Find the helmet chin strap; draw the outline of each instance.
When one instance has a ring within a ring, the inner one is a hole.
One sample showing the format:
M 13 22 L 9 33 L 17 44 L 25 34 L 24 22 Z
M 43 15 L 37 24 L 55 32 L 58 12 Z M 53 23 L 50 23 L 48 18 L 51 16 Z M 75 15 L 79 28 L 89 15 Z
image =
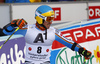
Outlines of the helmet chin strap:
M 42 24 L 38 24 L 38 22 L 36 22 L 36 24 L 37 28 L 38 28 L 43 31 L 48 29 Z
M 45 20 L 43 18 L 43 23 L 41 24 L 47 31 L 47 29 L 43 24 Z

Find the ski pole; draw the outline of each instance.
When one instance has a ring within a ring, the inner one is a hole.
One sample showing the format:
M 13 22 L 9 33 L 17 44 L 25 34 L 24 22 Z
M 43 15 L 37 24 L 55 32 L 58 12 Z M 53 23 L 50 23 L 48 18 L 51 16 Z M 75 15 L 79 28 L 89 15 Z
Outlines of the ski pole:
M 86 59 L 84 59 L 84 63 L 83 64 L 87 63 L 86 62 Z
M 16 31 L 18 31 L 19 27 L 9 36 L 9 38 L 0 46 L 0 50 L 6 42 L 13 36 Z

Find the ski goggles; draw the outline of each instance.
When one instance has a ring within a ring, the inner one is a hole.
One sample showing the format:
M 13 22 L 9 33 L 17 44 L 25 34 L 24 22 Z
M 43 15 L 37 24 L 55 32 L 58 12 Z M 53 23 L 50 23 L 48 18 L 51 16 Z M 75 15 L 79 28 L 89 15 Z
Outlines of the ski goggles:
M 54 16 L 50 16 L 46 17 L 42 15 L 37 12 L 36 11 L 36 15 L 43 19 L 47 22 L 52 22 L 54 20 Z
M 46 20 L 44 21 L 51 22 L 54 20 L 54 17 L 46 17 Z

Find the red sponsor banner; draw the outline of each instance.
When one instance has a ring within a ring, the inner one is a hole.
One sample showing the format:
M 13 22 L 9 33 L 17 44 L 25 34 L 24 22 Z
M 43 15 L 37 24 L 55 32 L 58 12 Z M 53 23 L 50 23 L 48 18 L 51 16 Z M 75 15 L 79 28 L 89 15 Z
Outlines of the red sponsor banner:
M 100 39 L 100 24 L 96 24 L 98 25 L 93 25 L 80 28 L 73 29 L 64 31 L 62 31 L 62 34 L 66 37 L 78 43 L 83 43 L 84 42 L 91 41 L 95 40 Z
M 78 28 L 64 31 L 62 31 L 62 34 L 67 38 L 76 42 L 77 43 L 82 43 L 95 40 L 100 39 L 100 24 L 94 24 L 96 25 L 92 25 Z M 54 41 L 53 44 L 52 49 L 55 49 L 65 47 L 65 46 L 57 41 Z
M 61 8 L 59 7 L 55 7 L 57 8 L 51 8 L 54 10 L 55 14 L 54 22 L 55 21 L 61 21 Z
M 89 6 L 89 19 L 91 19 L 100 18 L 100 6 Z

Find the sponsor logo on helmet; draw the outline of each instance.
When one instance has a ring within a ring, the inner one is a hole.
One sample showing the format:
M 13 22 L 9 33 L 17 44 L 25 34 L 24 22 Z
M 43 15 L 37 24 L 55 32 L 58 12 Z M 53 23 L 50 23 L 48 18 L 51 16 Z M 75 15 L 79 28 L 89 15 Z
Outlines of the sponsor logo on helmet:
M 38 10 L 38 11 L 41 15 L 43 13 Z
M 45 17 L 41 15 L 38 16 L 42 18 L 45 19 Z

